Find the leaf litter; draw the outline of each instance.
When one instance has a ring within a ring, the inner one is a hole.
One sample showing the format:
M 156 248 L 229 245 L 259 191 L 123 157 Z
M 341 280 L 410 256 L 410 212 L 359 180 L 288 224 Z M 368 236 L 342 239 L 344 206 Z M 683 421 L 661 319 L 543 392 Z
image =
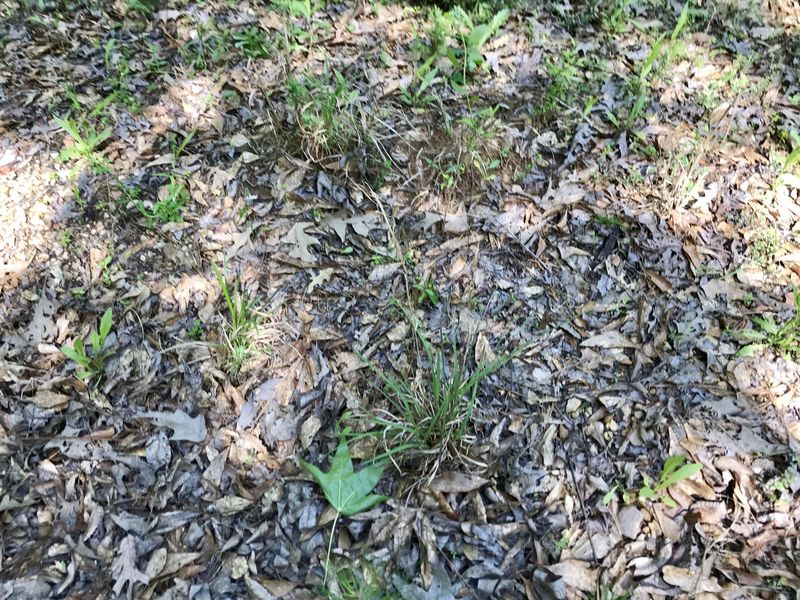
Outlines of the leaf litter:
M 149 2 L 98 5 L 10 1 L 0 6 L 0 431 L 3 596 L 350 598 L 348 589 L 375 590 L 375 597 L 787 597 L 798 592 L 800 379 L 794 347 L 796 316 L 800 93 L 794 72 L 798 16 L 780 3 L 734 8 L 635 2 L 430 9 L 400 5 L 176 3 L 155 12 Z M 470 425 L 469 451 L 426 478 L 421 461 L 372 463 L 379 448 L 348 415 L 386 407 L 369 362 L 411 382 L 431 372 L 393 301 L 420 317 L 427 338 L 461 347 L 471 369 L 522 346 L 528 348 L 482 381 Z M 105 310 L 114 307 L 107 355 L 93 357 L 94 376 L 84 381 L 60 347 L 90 338 Z M 233 318 L 214 272 L 222 269 L 259 311 L 239 349 L 229 344 Z M 237 350 L 250 356 L 237 371 L 228 362 Z M 338 436 L 350 424 L 353 437 L 344 447 Z M 329 538 L 335 511 L 342 519 Z

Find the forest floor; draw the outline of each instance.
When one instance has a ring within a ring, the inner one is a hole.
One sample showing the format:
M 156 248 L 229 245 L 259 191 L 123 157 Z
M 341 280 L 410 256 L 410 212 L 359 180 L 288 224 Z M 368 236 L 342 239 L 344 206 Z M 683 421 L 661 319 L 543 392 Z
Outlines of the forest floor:
M 794 287 L 800 280 L 800 9 L 796 2 L 555 1 L 445 9 L 402 3 L 241 2 L 0 0 L 0 598 L 498 598 L 795 597 L 800 591 L 800 315 Z

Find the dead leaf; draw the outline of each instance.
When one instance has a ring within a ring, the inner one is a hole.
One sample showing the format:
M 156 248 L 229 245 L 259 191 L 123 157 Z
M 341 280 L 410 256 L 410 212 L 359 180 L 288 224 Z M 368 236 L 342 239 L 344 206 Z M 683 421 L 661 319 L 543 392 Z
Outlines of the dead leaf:
M 664 581 L 685 591 L 690 592 L 702 592 L 717 593 L 722 591 L 722 587 L 715 581 L 703 575 L 698 571 L 671 565 L 665 565 L 662 570 L 662 574 Z
M 312 222 L 298 222 L 293 226 L 282 240 L 282 243 L 294 245 L 289 254 L 292 257 L 307 263 L 316 263 L 316 257 L 309 251 L 310 246 L 319 244 L 319 240 L 305 232 L 306 227 L 314 226 Z
M 149 560 L 145 572 L 146 576 L 151 579 L 158 576 L 164 569 L 167 559 L 168 553 L 165 548 L 159 548 L 154 551 Z
M 302 447 L 306 449 L 310 446 L 315 436 L 322 426 L 320 418 L 316 415 L 312 415 L 307 419 L 305 420 L 301 427 L 299 436 Z
M 585 340 L 581 344 L 582 347 L 596 347 L 608 349 L 611 348 L 636 348 L 638 345 L 630 341 L 618 331 L 607 331 L 593 336 Z
M 625 537 L 632 540 L 637 538 L 641 530 L 644 514 L 634 506 L 625 506 L 618 511 L 618 519 L 621 533 Z
M 477 337 L 475 347 L 475 359 L 477 364 L 489 364 L 493 363 L 497 360 L 497 356 L 492 349 L 486 337 L 482 332 Z
M 312 293 L 315 288 L 330 280 L 330 279 L 334 272 L 334 268 L 326 268 L 319 271 L 317 275 L 312 278 L 306 290 L 307 293 Z
M 437 475 L 429 486 L 431 490 L 443 493 L 467 493 L 478 489 L 484 486 L 489 481 L 481 477 L 466 473 L 460 472 L 444 472 Z
M 672 290 L 672 284 L 666 278 L 656 271 L 652 269 L 645 269 L 645 273 L 652 283 L 661 291 L 666 293 Z
M 138 414 L 138 418 L 147 418 L 152 420 L 158 426 L 167 427 L 173 430 L 173 434 L 169 439 L 173 441 L 180 441 L 201 442 L 206 439 L 207 432 L 204 417 L 200 414 L 193 418 L 183 411 L 178 410 L 173 412 L 166 412 L 150 411 Z
M 230 145 L 234 148 L 238 148 L 248 144 L 249 142 L 248 138 L 240 132 L 238 132 L 232 136 L 229 141 Z
M 145 585 L 149 584 L 150 580 L 148 576 L 137 569 L 136 563 L 137 559 L 136 544 L 134 536 L 128 534 L 120 544 L 117 555 L 111 566 L 111 574 L 115 581 L 113 588 L 114 593 L 119 596 L 127 584 L 127 597 L 130 599 L 133 595 L 133 590 L 137 583 Z
M 50 390 L 39 390 L 31 399 L 34 405 L 41 409 L 62 410 L 67 407 L 70 397 L 66 395 L 56 393 Z
M 596 589 L 597 579 L 597 570 L 589 568 L 589 563 L 576 560 L 566 560 L 548 567 L 551 572 L 561 577 L 567 586 L 577 589 L 584 592 L 594 593 Z
M 229 516 L 237 513 L 249 507 L 253 503 L 249 500 L 236 496 L 226 496 L 214 502 L 214 506 L 221 516 Z

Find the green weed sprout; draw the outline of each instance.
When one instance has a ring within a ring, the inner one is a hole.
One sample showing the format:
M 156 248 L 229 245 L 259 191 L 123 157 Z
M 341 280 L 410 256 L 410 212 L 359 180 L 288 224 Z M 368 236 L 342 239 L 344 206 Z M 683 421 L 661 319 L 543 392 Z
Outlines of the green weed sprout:
M 448 355 L 440 348 L 435 348 L 421 330 L 421 324 L 403 307 L 398 304 L 404 315 L 411 324 L 427 358 L 428 372 L 423 381 L 410 381 L 383 370 L 376 365 L 364 359 L 382 384 L 381 391 L 389 407 L 385 410 L 372 412 L 367 419 L 372 428 L 363 435 L 382 436 L 388 456 L 406 452 L 418 455 L 433 455 L 437 464 L 448 455 L 460 455 L 460 448 L 470 429 L 480 383 L 483 379 L 501 368 L 519 354 L 519 350 L 499 357 L 490 362 L 479 364 L 470 372 L 466 350 L 453 341 Z
M 74 341 L 72 346 L 62 346 L 61 352 L 80 366 L 81 369 L 77 371 L 77 376 L 85 382 L 103 372 L 105 361 L 111 353 L 105 347 L 107 337 L 111 330 L 113 322 L 112 308 L 108 308 L 101 318 L 99 331 L 91 331 L 91 354 L 87 354 L 83 341 L 79 338 Z
M 660 501 L 669 507 L 673 508 L 677 506 L 674 500 L 667 493 L 668 489 L 679 482 L 692 476 L 697 473 L 702 469 L 702 465 L 698 463 L 692 463 L 686 464 L 686 457 L 681 455 L 671 456 L 665 461 L 659 480 L 656 482 L 651 481 L 649 477 L 644 476 L 644 480 L 645 484 L 639 492 L 639 500 L 645 500 Z
M 64 161 L 85 159 L 94 173 L 108 172 L 108 163 L 104 157 L 97 152 L 99 146 L 111 136 L 113 129 L 107 128 L 98 132 L 85 123 L 80 124 L 68 117 L 62 118 L 54 116 L 54 121 L 73 139 L 73 144 L 61 150 L 59 154 L 59 160 Z
M 792 317 L 783 324 L 777 324 L 772 317 L 768 316 L 761 317 L 757 316 L 751 317 L 752 321 L 758 328 L 749 329 L 742 331 L 737 334 L 740 338 L 751 341 L 737 352 L 738 357 L 749 357 L 770 346 L 775 348 L 785 355 L 790 357 L 800 354 L 800 292 L 796 287 L 793 291 L 796 308 Z
M 230 318 L 223 331 L 225 337 L 228 354 L 228 371 L 232 374 L 238 374 L 256 351 L 251 334 L 258 324 L 258 316 L 255 310 L 255 300 L 242 294 L 238 283 L 231 289 L 226 280 L 224 273 L 215 267 L 213 268 L 220 286 Z

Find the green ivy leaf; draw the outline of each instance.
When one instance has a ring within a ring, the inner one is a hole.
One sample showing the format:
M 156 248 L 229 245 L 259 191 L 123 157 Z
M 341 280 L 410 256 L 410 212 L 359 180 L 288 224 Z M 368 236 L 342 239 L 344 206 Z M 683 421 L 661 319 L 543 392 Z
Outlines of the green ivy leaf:
M 339 444 L 327 473 L 301 459 L 300 463 L 303 468 L 310 473 L 323 490 L 325 496 L 333 507 L 342 515 L 349 516 L 362 512 L 390 498 L 386 496 L 370 494 L 381 478 L 384 466 L 378 463 L 372 463 L 355 473 L 347 442 L 343 439 Z

